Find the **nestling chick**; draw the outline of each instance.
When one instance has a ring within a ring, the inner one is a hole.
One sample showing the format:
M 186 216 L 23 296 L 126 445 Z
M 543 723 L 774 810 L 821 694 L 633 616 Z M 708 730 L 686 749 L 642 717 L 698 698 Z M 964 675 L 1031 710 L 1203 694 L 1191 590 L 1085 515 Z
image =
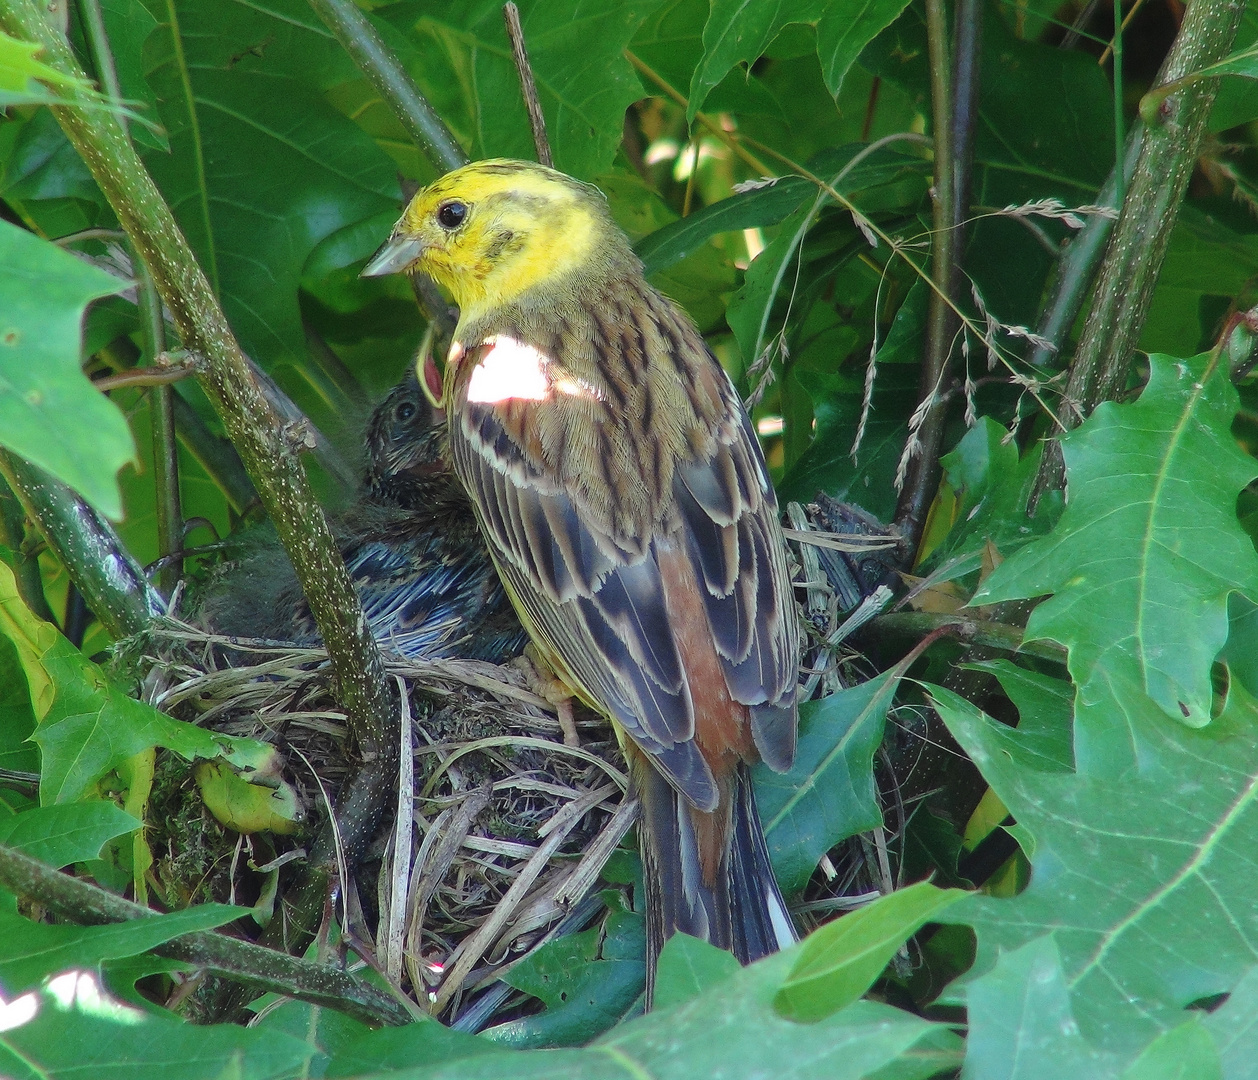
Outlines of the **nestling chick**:
M 466 494 L 444 460 L 444 431 L 412 372 L 374 411 L 365 433 L 370 459 L 369 492 L 333 522 L 343 555 L 373 633 L 383 646 L 412 657 L 481 659 L 501 663 L 520 653 L 527 639 L 502 590 L 476 526 Z M 206 615 L 219 632 L 308 644 L 319 641 L 317 628 L 290 564 L 278 549 L 249 558 L 227 578 L 227 587 L 206 603 Z
M 665 939 L 677 930 L 699 936 L 749 962 L 793 940 L 793 927 L 770 869 L 748 769 L 759 757 L 780 772 L 794 759 L 799 634 L 775 496 L 756 437 L 734 388 L 688 316 L 651 286 L 598 191 L 550 169 L 524 162 L 491 159 L 457 169 L 418 193 L 364 275 L 421 270 L 449 291 L 462 312 L 443 378 L 452 463 L 467 489 L 509 595 L 536 646 L 574 693 L 615 722 L 642 807 L 640 831 L 648 900 L 649 973 Z

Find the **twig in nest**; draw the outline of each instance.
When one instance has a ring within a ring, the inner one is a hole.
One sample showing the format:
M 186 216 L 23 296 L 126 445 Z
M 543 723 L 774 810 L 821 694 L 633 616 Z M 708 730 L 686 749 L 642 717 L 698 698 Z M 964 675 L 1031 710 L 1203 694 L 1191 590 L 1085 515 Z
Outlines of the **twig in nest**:
M 628 790 L 628 777 L 602 758 L 587 751 L 546 740 L 522 736 L 507 735 L 479 739 L 459 745 L 442 747 L 453 751 L 428 779 L 421 793 L 421 797 L 428 797 L 440 776 L 459 758 L 469 753 L 499 746 L 529 747 L 572 756 L 583 760 L 603 770 L 623 792 Z M 436 751 L 437 747 L 427 747 L 426 752 Z
M 518 7 L 512 2 L 507 2 L 503 9 L 504 21 L 511 44 L 513 59 L 517 70 L 534 140 L 538 161 L 545 166 L 553 167 L 554 163 L 546 132 L 544 115 L 542 111 L 533 74 L 527 55 Z
M 394 676 L 398 684 L 401 713 L 399 788 L 393 845 L 393 873 L 391 877 L 391 900 L 389 910 L 381 914 L 387 918 L 387 934 L 379 933 L 376 940 L 384 942 L 384 964 L 389 979 L 396 987 L 401 985 L 406 904 L 411 866 L 413 817 L 414 765 L 412 738 L 412 720 L 407 687 L 400 676 Z
M 899 535 L 875 535 L 856 533 L 831 533 L 795 528 L 783 528 L 783 534 L 787 539 L 817 547 L 824 547 L 832 550 L 856 553 L 862 553 L 880 550 L 889 550 L 895 548 L 899 542 Z
M 616 791 L 613 785 L 605 785 L 566 805 L 546 824 L 550 831 L 491 914 L 472 935 L 462 941 L 452 957 L 453 961 L 432 1002 L 432 1014 L 439 1015 L 462 985 L 470 972 L 497 937 L 568 834 L 586 813 Z

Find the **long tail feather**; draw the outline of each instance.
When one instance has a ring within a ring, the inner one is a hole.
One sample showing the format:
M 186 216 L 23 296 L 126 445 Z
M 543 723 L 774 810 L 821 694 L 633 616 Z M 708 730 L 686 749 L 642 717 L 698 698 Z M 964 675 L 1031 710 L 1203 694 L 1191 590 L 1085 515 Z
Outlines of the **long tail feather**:
M 647 939 L 647 1004 L 652 1000 L 656 962 L 666 940 L 680 931 L 732 952 L 741 963 L 748 964 L 797 940 L 788 911 L 774 878 L 756 806 L 749 769 L 742 764 L 730 778 L 728 795 L 714 815 L 699 811 L 638 753 L 629 754 L 632 775 L 641 806 L 639 825 L 646 891 Z M 730 841 L 713 875 L 703 874 L 701 855 L 703 841 L 710 838 L 714 829 Z M 726 820 L 712 820 L 718 814 Z

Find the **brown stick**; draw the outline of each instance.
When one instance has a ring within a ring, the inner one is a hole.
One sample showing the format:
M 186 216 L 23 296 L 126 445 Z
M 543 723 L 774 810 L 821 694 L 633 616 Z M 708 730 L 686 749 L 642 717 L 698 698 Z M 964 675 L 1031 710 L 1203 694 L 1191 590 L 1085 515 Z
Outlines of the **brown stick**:
M 546 132 L 544 115 L 542 111 L 534 78 L 527 54 L 518 7 L 510 0 L 503 7 L 504 21 L 511 44 L 513 58 L 520 81 L 522 93 L 528 114 L 538 161 L 545 166 L 553 168 L 554 163 Z

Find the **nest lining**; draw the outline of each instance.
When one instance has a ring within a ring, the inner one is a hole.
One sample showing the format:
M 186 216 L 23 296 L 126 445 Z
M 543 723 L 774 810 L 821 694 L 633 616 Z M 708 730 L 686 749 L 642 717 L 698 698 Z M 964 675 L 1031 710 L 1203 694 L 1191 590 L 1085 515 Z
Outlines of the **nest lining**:
M 397 858 L 396 829 L 363 856 L 356 884 L 360 898 L 372 901 L 353 932 L 401 990 L 427 1010 L 451 1020 L 466 994 L 495 979 L 550 938 L 592 886 L 636 816 L 636 803 L 625 799 L 627 780 L 611 728 L 591 713 L 577 714 L 582 746 L 564 746 L 552 706 L 526 688 L 523 672 L 514 667 L 464 660 L 419 661 L 385 654 L 387 674 L 401 678 L 411 712 L 412 826 L 408 858 Z M 232 736 L 248 736 L 276 744 L 289 760 L 285 773 L 309 809 L 334 796 L 347 771 L 347 724 L 332 695 L 331 672 L 323 649 L 235 638 L 170 621 L 155 632 L 151 646 L 142 659 L 156 677 L 150 677 L 150 701 L 169 714 Z M 177 868 L 163 863 L 160 849 L 156 876 L 213 879 L 202 898 L 227 899 L 239 885 L 231 875 L 245 872 L 236 837 L 203 813 L 204 837 L 190 844 L 187 815 L 163 837 L 159 823 L 152 840 L 163 851 L 169 865 L 194 847 L 202 856 L 199 864 Z M 177 891 L 187 898 L 199 889 L 186 887 Z

